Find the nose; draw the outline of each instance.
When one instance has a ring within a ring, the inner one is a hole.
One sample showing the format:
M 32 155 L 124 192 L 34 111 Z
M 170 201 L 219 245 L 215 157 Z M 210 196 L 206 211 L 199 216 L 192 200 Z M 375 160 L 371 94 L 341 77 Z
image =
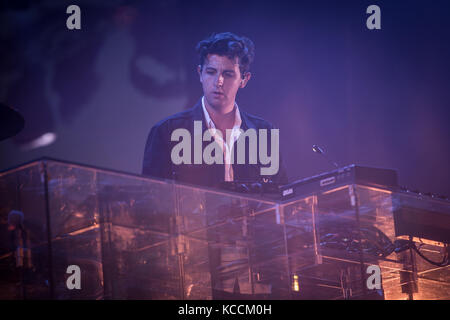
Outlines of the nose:
M 219 74 L 216 79 L 216 86 L 219 87 L 223 86 L 224 78 L 221 74 Z

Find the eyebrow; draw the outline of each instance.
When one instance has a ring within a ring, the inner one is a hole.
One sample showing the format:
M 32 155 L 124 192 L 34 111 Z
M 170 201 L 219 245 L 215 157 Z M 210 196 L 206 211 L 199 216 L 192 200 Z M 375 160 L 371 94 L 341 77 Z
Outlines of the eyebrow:
M 225 72 L 231 72 L 235 73 L 235 70 L 231 69 L 226 69 L 222 71 Z M 217 69 L 213 67 L 209 66 L 206 66 L 205 69 L 209 69 L 217 71 Z

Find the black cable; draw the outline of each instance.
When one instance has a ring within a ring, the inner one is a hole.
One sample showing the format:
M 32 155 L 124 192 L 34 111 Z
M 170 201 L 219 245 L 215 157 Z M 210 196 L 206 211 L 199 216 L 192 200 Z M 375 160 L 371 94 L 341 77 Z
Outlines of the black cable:
M 418 249 L 414 241 L 410 240 L 395 240 L 394 242 L 395 248 L 395 252 L 399 253 L 408 249 L 412 249 L 423 259 L 429 263 L 436 266 L 440 267 L 444 267 L 448 265 L 449 264 L 448 249 L 447 244 L 446 247 L 446 253 L 445 253 L 442 261 L 440 262 L 436 262 L 431 260 L 424 255 L 424 254 L 420 252 L 419 248 L 423 245 L 422 243 Z
M 361 240 L 361 244 L 363 252 L 385 258 L 393 252 L 399 253 L 408 249 L 412 249 L 423 259 L 434 266 L 443 267 L 449 265 L 449 249 L 447 244 L 445 248 L 446 252 L 441 262 L 437 262 L 429 259 L 420 251 L 420 248 L 423 244 L 417 247 L 414 241 L 400 239 L 393 242 L 380 230 L 374 226 L 367 226 L 363 227 L 360 227 Z M 357 228 L 354 226 L 345 225 L 337 226 L 336 225 L 332 228 L 325 228 L 327 232 L 322 232 L 323 236 L 320 237 L 320 241 L 322 246 L 354 252 L 360 250 L 357 245 L 358 239 L 356 232 Z
M 447 247 L 446 250 L 447 252 L 445 253 L 442 261 L 440 262 L 436 262 L 431 260 L 423 255 L 420 251 L 416 246 L 414 242 L 412 242 L 412 249 L 414 249 L 420 257 L 429 263 L 436 266 L 440 267 L 444 267 L 448 265 L 449 264 L 448 253 Z

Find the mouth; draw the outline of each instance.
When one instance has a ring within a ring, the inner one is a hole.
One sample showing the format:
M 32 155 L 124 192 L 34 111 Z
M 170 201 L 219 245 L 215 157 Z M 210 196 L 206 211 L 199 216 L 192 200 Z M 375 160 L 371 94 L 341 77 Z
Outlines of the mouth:
M 213 95 L 218 96 L 224 96 L 224 93 L 223 92 L 215 91 L 214 90 Z

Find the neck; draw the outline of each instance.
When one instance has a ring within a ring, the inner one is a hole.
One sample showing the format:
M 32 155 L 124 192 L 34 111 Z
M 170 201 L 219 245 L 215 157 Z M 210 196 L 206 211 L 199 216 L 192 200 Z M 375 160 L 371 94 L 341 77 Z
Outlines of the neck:
M 212 120 L 216 126 L 218 128 L 222 130 L 230 129 L 233 127 L 235 119 L 235 106 L 234 101 L 231 106 L 228 106 L 224 108 L 217 109 L 209 105 L 205 98 L 205 106 Z

